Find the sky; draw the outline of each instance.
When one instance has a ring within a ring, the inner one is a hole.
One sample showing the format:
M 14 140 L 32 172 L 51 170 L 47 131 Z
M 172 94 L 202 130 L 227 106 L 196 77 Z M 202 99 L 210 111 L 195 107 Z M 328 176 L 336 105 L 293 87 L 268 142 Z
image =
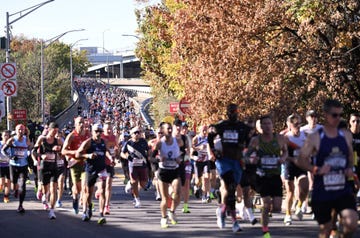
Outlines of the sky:
M 136 35 L 137 23 L 134 11 L 138 8 L 143 8 L 145 5 L 137 3 L 133 0 L 104 0 L 100 1 L 78 0 L 55 0 L 44 5 L 28 15 L 13 23 L 11 32 L 15 36 L 19 36 L 23 35 L 27 38 L 34 38 L 46 40 L 50 39 L 70 30 L 85 29 L 85 31 L 73 32 L 68 33 L 59 40 L 67 44 L 72 44 L 81 39 L 88 39 L 79 41 L 73 48 L 86 47 L 99 47 L 98 51 L 102 53 L 102 47 L 111 52 L 129 50 L 133 50 L 138 39 L 133 36 L 122 36 L 123 34 Z M 0 36 L 5 36 L 6 22 L 6 12 L 10 13 L 10 22 L 17 19 L 20 15 L 16 13 L 48 0 L 8 0 L 6 4 L 2 4 L 0 12 L 0 24 L 4 31 L 0 33 Z

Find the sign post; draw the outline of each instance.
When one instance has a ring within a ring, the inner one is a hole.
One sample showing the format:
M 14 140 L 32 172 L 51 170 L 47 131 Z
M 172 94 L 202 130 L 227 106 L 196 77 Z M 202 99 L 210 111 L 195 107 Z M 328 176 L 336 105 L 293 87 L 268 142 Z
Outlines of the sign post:
M 179 108 L 182 113 L 186 115 L 192 114 L 191 113 L 190 104 L 188 100 L 185 97 L 181 99 L 179 103 Z

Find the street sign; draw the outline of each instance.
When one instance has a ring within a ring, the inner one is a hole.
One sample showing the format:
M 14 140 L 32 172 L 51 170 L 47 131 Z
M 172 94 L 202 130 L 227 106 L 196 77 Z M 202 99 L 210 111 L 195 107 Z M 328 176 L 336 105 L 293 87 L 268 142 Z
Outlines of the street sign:
M 13 118 L 11 119 L 16 120 L 26 120 L 27 116 L 27 112 L 26 109 L 13 109 L 13 114 L 12 112 Z
M 179 108 L 179 103 L 177 102 L 170 102 L 169 107 L 169 112 L 173 114 L 173 113 L 177 113 Z
M 191 110 L 190 112 L 190 105 L 189 101 L 185 98 L 182 98 L 179 103 L 179 107 L 180 111 L 184 114 L 190 114 Z
M 5 81 L 1 81 L 1 89 L 3 92 L 5 96 L 16 96 L 17 94 L 17 85 L 16 81 L 11 80 L 7 80 Z
M 4 64 L 0 64 L 0 78 L 3 79 L 7 79 L 5 80 L 12 79 L 16 79 L 16 64 L 14 63 L 2 63 Z

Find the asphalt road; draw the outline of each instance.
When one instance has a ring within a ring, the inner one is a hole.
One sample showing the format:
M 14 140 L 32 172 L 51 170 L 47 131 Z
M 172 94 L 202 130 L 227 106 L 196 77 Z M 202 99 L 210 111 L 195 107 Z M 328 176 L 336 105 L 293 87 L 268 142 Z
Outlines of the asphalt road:
M 117 168 L 118 176 L 114 179 L 114 183 L 111 210 L 111 214 L 107 216 L 107 224 L 103 225 L 97 225 L 98 212 L 97 200 L 95 200 L 95 210 L 94 215 L 90 222 L 82 222 L 80 212 L 77 216 L 72 210 L 71 198 L 66 192 L 63 199 L 63 207 L 55 210 L 57 220 L 49 220 L 47 216 L 48 212 L 43 210 L 41 202 L 36 200 L 32 184 L 28 185 L 26 199 L 24 203 L 24 207 L 26 211 L 24 215 L 17 214 L 16 210 L 18 203 L 12 195 L 11 202 L 7 204 L 2 203 L 2 195 L 0 195 L 0 237 L 9 238 L 25 237 L 34 238 L 50 237 L 51 238 L 70 238 L 74 237 L 79 238 L 92 238 L 99 237 L 103 238 L 112 237 L 172 237 L 172 238 L 183 237 L 262 237 L 261 227 L 259 223 L 253 226 L 247 222 L 241 222 L 242 232 L 234 234 L 231 230 L 231 223 L 229 218 L 227 221 L 227 227 L 223 230 L 219 230 L 216 225 L 216 219 L 215 215 L 216 203 L 215 201 L 209 204 L 201 204 L 201 201 L 191 196 L 190 205 L 191 214 L 182 214 L 180 207 L 177 212 L 179 221 L 177 225 L 171 225 L 166 229 L 160 229 L 160 217 L 159 202 L 155 201 L 154 190 L 145 191 L 141 191 L 141 195 L 142 207 L 137 209 L 133 208 L 132 200 L 129 194 L 125 194 L 123 182 L 121 176 L 119 176 L 120 168 Z M 316 222 L 311 219 L 311 215 L 304 215 L 304 221 L 293 221 L 293 225 L 287 227 L 283 223 L 283 215 L 275 213 L 270 222 L 270 230 L 273 237 L 316 237 L 318 228 Z M 257 210 L 254 215 L 259 218 L 260 214 Z M 360 232 L 358 232 L 355 237 L 360 237 Z

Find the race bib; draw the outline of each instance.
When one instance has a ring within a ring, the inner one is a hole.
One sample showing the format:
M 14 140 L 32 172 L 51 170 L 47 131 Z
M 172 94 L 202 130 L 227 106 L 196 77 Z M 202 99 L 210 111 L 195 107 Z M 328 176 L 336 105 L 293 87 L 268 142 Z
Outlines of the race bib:
M 41 154 L 41 159 L 48 162 L 54 162 L 56 158 L 56 155 L 53 153 L 46 153 L 42 155 Z
M 323 180 L 324 186 L 326 191 L 335 191 L 344 189 L 346 180 L 345 178 L 345 174 L 344 174 L 340 172 L 332 172 L 323 176 Z
M 223 136 L 224 141 L 229 142 L 231 142 L 236 143 L 238 140 L 239 135 L 238 132 L 234 131 L 224 131 Z
M 60 167 L 64 166 L 64 160 L 63 159 L 59 159 L 58 161 L 57 159 L 57 163 L 58 167 Z
M 175 159 L 167 159 L 163 162 L 163 166 L 166 167 L 171 168 L 175 168 L 177 167 L 177 163 Z
M 278 163 L 279 159 L 279 157 L 262 157 L 261 160 L 261 164 L 262 168 L 270 169 L 277 168 Z
M 18 148 L 15 148 L 14 151 L 14 155 L 19 158 L 23 158 L 26 157 L 27 150 Z
M 133 164 L 133 166 L 143 166 L 143 164 L 144 160 L 142 159 L 134 158 L 132 162 Z
M 115 150 L 112 146 L 112 148 L 109 148 L 109 152 L 113 157 L 115 154 Z
M 186 173 L 188 173 L 188 174 L 192 172 L 192 166 L 190 165 L 186 165 L 185 168 Z

